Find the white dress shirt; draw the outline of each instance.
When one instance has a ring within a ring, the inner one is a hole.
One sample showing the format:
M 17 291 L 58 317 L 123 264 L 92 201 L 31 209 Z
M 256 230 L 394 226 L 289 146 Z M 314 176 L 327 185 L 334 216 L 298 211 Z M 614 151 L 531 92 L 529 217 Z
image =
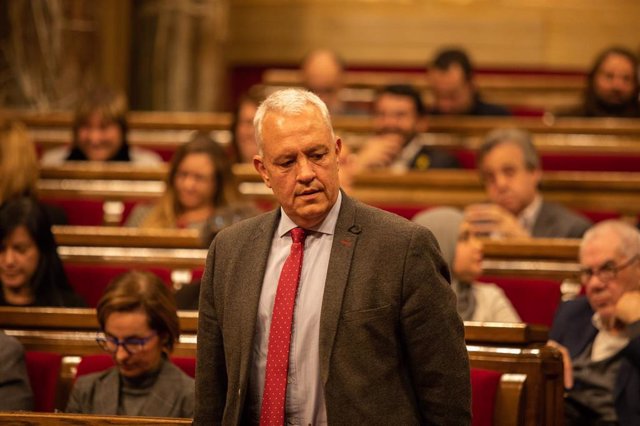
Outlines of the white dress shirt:
M 304 247 L 303 262 L 294 311 L 285 407 L 285 423 L 295 425 L 323 425 L 327 423 L 323 388 L 320 377 L 319 356 L 319 333 L 320 319 L 324 290 L 334 233 L 343 196 L 339 192 L 338 199 L 323 222 L 314 229 L 308 230 Z M 253 345 L 253 359 L 250 378 L 251 412 L 254 422 L 259 419 L 265 376 L 269 332 L 273 308 L 279 277 L 284 263 L 290 252 L 292 242 L 290 231 L 297 226 L 281 209 L 281 220 L 273 237 L 259 301 L 256 329 Z

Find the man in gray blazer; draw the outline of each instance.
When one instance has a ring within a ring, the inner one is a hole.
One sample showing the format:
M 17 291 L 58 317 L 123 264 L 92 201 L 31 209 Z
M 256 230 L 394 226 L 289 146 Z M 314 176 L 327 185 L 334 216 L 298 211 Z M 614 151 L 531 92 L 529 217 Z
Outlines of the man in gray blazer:
M 439 424 L 466 425 L 470 423 L 470 378 L 462 323 L 456 312 L 447 269 L 431 233 L 423 227 L 352 200 L 339 190 L 338 161 L 342 141 L 334 136 L 326 106 L 315 95 L 295 88 L 273 93 L 260 107 L 255 118 L 259 154 L 254 159 L 255 167 L 282 207 L 220 231 L 210 248 L 200 293 L 195 425 L 278 424 Z M 280 302 L 282 279 L 279 275 L 299 227 L 305 229 L 301 267 L 295 300 L 284 397 L 280 421 L 270 421 L 263 416 L 263 397 L 269 384 L 272 312 Z
M 490 203 L 474 204 L 465 208 L 465 218 L 471 225 L 471 232 L 499 237 L 575 238 L 580 238 L 591 225 L 589 220 L 558 204 L 543 200 L 539 190 L 539 186 L 542 175 L 540 160 L 529 133 L 518 129 L 498 129 L 489 133 L 477 153 L 477 166 Z
M 6 335 L 4 331 L 0 330 L 0 411 L 33 410 L 34 406 L 33 396 L 26 367 L 24 349 L 20 342 L 14 338 Z

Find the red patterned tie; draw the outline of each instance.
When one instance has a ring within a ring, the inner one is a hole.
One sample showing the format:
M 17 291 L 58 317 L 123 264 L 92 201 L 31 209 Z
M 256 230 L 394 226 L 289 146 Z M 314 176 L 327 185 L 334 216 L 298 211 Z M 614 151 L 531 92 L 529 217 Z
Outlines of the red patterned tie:
M 291 334 L 294 307 L 303 259 L 304 243 L 306 235 L 304 229 L 298 227 L 291 230 L 292 243 L 290 253 L 284 264 L 279 280 L 273 310 L 269 334 L 265 380 L 260 419 L 260 426 L 284 425 L 285 405 Z

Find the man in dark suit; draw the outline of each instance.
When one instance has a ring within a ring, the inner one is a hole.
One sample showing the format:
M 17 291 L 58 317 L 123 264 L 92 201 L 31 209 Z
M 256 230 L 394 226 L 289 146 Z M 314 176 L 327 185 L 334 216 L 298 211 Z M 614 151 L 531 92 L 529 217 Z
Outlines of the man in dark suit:
M 545 201 L 540 193 L 539 188 L 542 172 L 539 158 L 529 133 L 516 129 L 498 129 L 489 133 L 477 153 L 477 167 L 490 202 L 470 205 L 465 210 L 465 218 L 471 225 L 471 230 L 475 233 L 500 237 L 580 238 L 591 224 L 589 220 L 558 204 Z
M 492 104 L 485 102 L 477 91 L 474 82 L 474 70 L 468 55 L 463 49 L 444 49 L 436 54 L 428 71 L 428 76 L 433 96 L 433 103 L 430 113 L 434 115 L 458 115 L 481 116 L 507 116 L 511 115 L 508 109 L 501 105 Z
M 342 141 L 334 136 L 326 106 L 313 94 L 292 88 L 274 93 L 259 107 L 255 120 L 260 154 L 253 161 L 265 184 L 272 189 L 282 208 L 222 230 L 211 244 L 200 294 L 195 424 L 340 424 L 442 424 L 463 425 L 470 424 L 470 385 L 468 359 L 464 343 L 462 323 L 455 310 L 455 299 L 448 282 L 448 272 L 430 231 L 398 217 L 354 201 L 339 190 L 338 161 Z M 280 307 L 287 296 L 280 292 L 289 286 L 292 277 L 297 284 L 292 293 L 288 323 L 281 322 Z M 291 263 L 301 268 L 294 272 L 289 269 Z M 290 338 L 283 351 L 281 339 Z M 283 367 L 274 376 L 272 366 Z
M 423 134 L 427 131 L 427 111 L 422 101 L 420 93 L 412 86 L 403 84 L 385 86 L 376 95 L 373 107 L 373 126 L 375 135 L 367 140 L 358 153 L 356 166 L 361 169 L 372 169 L 387 168 L 397 171 L 415 170 L 422 171 L 429 169 L 458 168 L 459 164 L 457 158 L 445 149 L 430 146 L 427 139 L 428 135 Z
M 580 249 L 581 279 L 586 295 L 561 305 L 556 315 L 551 332 L 549 345 L 558 348 L 563 355 L 566 393 L 565 410 L 565 422 L 568 426 L 579 425 L 640 425 L 640 232 L 632 226 L 620 221 L 611 220 L 598 223 L 585 234 Z

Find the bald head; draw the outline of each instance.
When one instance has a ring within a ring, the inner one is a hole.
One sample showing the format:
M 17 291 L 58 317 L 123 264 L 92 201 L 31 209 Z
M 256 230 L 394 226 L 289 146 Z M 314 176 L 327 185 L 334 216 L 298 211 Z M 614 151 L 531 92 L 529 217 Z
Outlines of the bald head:
M 325 103 L 331 112 L 335 112 L 339 109 L 340 105 L 338 94 L 342 87 L 343 71 L 343 65 L 341 60 L 334 51 L 326 49 L 319 49 L 311 52 L 304 58 L 301 67 L 303 78 L 303 83 L 306 88 L 319 96 Z

